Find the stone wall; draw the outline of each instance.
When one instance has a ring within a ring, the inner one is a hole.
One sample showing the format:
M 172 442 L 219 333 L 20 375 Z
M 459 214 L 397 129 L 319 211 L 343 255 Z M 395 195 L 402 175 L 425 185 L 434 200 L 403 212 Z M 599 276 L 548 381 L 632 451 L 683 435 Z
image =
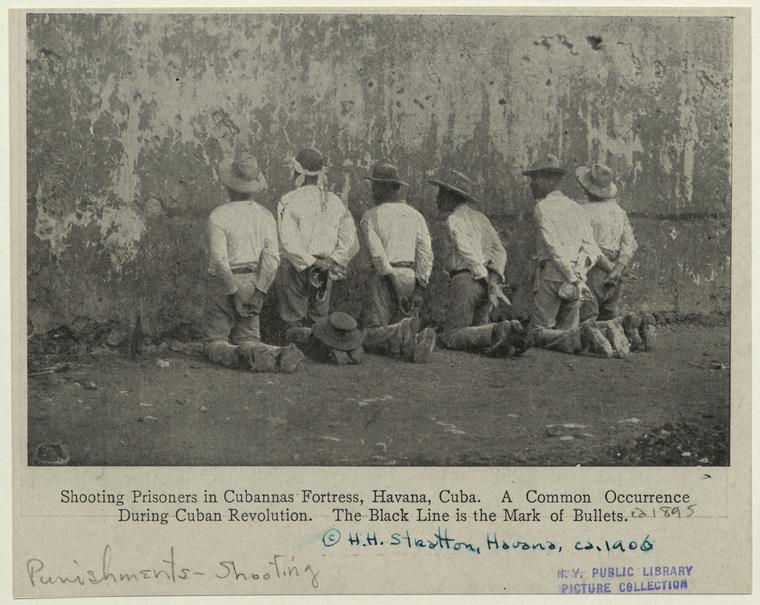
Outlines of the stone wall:
M 259 199 L 271 209 L 289 184 L 283 157 L 305 145 L 317 145 L 329 159 L 331 185 L 358 219 L 369 204 L 365 175 L 372 162 L 385 157 L 399 164 L 410 185 L 408 200 L 428 217 L 435 239 L 440 230 L 434 203 L 435 188 L 426 185 L 426 174 L 450 165 L 471 174 L 481 184 L 483 208 L 508 242 L 510 279 L 525 284 L 530 255 L 530 200 L 521 170 L 539 153 L 554 152 L 570 167 L 592 160 L 607 162 L 617 173 L 621 204 L 630 213 L 641 248 L 634 268 L 640 279 L 628 287 L 626 304 L 684 313 L 729 310 L 730 243 L 731 19 L 706 18 L 582 18 L 384 15 L 96 15 L 30 14 L 27 22 L 28 286 L 30 329 L 38 333 L 81 319 L 132 326 L 139 314 L 143 331 L 154 335 L 199 322 L 204 302 L 205 217 L 224 198 L 214 167 L 245 134 L 271 186 Z M 337 304 L 355 311 L 357 288 L 343 285 Z M 577 184 L 568 176 L 564 191 L 581 200 Z M 439 318 L 443 301 L 437 296 L 427 311 Z M 433 292 L 441 292 L 445 281 L 437 268 Z

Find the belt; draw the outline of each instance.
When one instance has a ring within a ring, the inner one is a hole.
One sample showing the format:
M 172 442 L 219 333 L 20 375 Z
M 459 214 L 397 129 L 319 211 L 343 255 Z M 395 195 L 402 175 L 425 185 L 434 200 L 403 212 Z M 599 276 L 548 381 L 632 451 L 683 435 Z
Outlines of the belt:
M 390 263 L 391 267 L 396 268 L 402 268 L 415 269 L 417 264 L 413 261 L 399 261 Z
M 253 273 L 257 270 L 255 266 L 241 266 L 243 267 L 232 268 L 231 271 L 234 274 L 248 274 Z
M 453 270 L 449 272 L 450 279 L 457 275 L 466 272 L 470 272 L 470 270 L 468 269 L 460 269 L 458 270 Z
M 600 248 L 600 249 L 605 256 L 611 261 L 617 261 L 620 255 L 620 251 L 615 251 L 608 249 L 604 248 Z

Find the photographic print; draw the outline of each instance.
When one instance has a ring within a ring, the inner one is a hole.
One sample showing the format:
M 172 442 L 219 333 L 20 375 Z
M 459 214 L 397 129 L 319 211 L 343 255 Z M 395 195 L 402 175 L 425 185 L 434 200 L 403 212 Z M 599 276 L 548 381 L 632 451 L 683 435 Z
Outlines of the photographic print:
M 749 9 L 703 9 L 225 8 L 110 10 L 17 10 L 10 13 L 10 99 L 14 502 L 13 577 L 16 597 L 298 594 L 338 595 L 737 594 L 751 591 L 751 526 Z
M 731 259 L 732 17 L 516 16 L 410 14 L 38 13 L 26 14 L 26 247 L 29 465 L 723 466 L 729 464 Z

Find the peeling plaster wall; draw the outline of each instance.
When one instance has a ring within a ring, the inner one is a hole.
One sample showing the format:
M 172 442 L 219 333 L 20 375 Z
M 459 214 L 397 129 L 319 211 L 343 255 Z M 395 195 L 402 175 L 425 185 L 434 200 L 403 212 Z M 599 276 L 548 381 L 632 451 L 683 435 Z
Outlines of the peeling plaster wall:
M 324 151 L 331 165 L 330 184 L 358 218 L 370 206 L 363 176 L 374 161 L 387 157 L 398 163 L 411 184 L 408 200 L 428 217 L 434 237 L 441 232 L 434 205 L 435 189 L 426 185 L 425 175 L 441 166 L 456 166 L 481 182 L 483 206 L 508 243 L 512 281 L 525 285 L 529 280 L 531 203 L 521 171 L 539 152 L 555 152 L 569 167 L 591 159 L 605 161 L 617 172 L 621 203 L 631 215 L 640 245 L 636 270 L 642 279 L 628 287 L 626 303 L 658 310 L 713 312 L 729 310 L 730 235 L 731 25 L 729 18 L 578 18 L 446 16 L 220 15 L 95 15 L 33 14 L 28 16 L 27 86 L 29 318 L 37 333 L 82 317 L 131 325 L 139 312 L 145 331 L 157 334 L 200 319 L 204 301 L 205 217 L 224 198 L 214 168 L 246 129 L 271 188 L 259 199 L 271 209 L 288 187 L 284 155 L 310 143 Z M 352 311 L 358 304 L 345 284 L 336 302 Z M 570 176 L 563 189 L 580 200 L 583 196 Z M 440 298 L 429 310 L 437 318 L 443 312 Z M 438 274 L 432 289 L 441 292 L 445 280 Z M 525 305 L 527 287 L 516 296 Z

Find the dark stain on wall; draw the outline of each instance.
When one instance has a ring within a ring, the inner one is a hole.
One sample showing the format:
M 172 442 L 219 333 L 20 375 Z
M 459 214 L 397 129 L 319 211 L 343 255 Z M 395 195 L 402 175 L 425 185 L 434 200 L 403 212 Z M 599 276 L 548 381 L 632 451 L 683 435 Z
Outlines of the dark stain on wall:
M 29 14 L 28 19 L 27 92 L 28 305 L 31 328 L 40 333 L 83 317 L 100 324 L 131 326 L 139 314 L 143 330 L 155 335 L 200 322 L 204 302 L 205 218 L 224 198 L 214 168 L 245 134 L 271 186 L 258 200 L 272 210 L 289 185 L 283 158 L 304 145 L 316 145 L 329 157 L 331 188 L 342 197 L 357 220 L 371 203 L 363 177 L 372 163 L 383 157 L 397 162 L 409 183 L 408 200 L 426 215 L 437 245 L 441 228 L 427 176 L 450 166 L 469 173 L 481 186 L 482 207 L 505 238 L 518 311 L 524 315 L 530 297 L 532 206 L 521 171 L 538 153 L 554 152 L 570 167 L 595 159 L 609 164 L 617 173 L 621 204 L 631 213 L 641 248 L 636 259 L 637 282 L 630 285 L 625 300 L 628 305 L 684 312 L 726 312 L 729 308 L 730 247 L 731 21 L 712 18 L 586 18 L 362 15 L 209 15 Z M 357 312 L 356 285 L 364 278 L 358 272 L 335 292 L 338 306 Z M 445 280 L 437 270 L 427 317 L 439 320 L 443 312 Z M 562 184 L 569 195 L 584 198 L 571 176 Z

